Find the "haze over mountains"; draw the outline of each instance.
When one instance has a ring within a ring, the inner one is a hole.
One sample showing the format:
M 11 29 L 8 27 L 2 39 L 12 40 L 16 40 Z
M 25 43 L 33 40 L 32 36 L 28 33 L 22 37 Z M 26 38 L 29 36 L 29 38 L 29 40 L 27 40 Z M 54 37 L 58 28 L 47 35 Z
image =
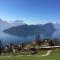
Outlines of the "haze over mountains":
M 59 23 L 55 23 L 57 24 L 54 24 L 54 27 L 59 30 L 60 28 L 60 24 Z
M 22 36 L 35 35 L 38 33 L 43 35 L 47 37 L 52 37 L 52 35 L 55 31 L 56 30 L 53 25 L 52 23 L 46 23 L 48 24 L 40 25 L 19 25 L 21 26 L 14 27 L 4 30 L 5 33 L 8 33 L 13 35 Z
M 0 19 L 0 31 L 3 31 L 4 29 L 4 32 L 12 35 L 18 35 L 16 36 L 25 35 L 32 35 L 37 33 L 38 32 L 41 34 L 48 36 L 47 37 L 51 36 L 49 37 L 53 36 L 54 38 L 57 37 L 55 38 L 60 38 L 60 24 L 56 23 L 55 24 L 51 23 L 47 23 L 43 25 L 42 24 L 34 25 L 29 25 L 23 22 L 24 21 L 16 20 L 12 22 L 10 22 Z
M 9 22 L 5 20 L 0 19 L 0 30 L 8 29 L 8 28 L 16 26 L 23 25 L 25 24 L 23 21 L 17 20 L 10 22 Z

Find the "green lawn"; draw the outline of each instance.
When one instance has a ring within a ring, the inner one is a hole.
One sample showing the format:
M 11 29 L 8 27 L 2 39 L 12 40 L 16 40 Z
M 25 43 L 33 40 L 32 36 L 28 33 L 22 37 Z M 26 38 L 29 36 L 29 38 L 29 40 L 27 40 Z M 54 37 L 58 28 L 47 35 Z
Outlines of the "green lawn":
M 53 50 L 49 56 L 45 56 L 45 57 L 42 56 L 38 56 L 38 54 L 30 56 L 24 56 L 26 55 L 22 56 L 19 55 L 15 56 L 0 56 L 0 60 L 60 60 L 60 48 L 58 49 Z M 39 51 L 39 53 L 40 53 L 40 52 Z M 45 52 L 44 51 L 44 53 L 45 53 Z

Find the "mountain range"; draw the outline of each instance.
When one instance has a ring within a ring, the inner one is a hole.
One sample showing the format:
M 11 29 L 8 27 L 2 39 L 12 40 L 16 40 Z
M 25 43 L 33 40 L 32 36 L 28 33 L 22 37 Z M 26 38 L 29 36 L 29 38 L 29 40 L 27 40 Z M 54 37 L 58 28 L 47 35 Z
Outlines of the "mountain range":
M 48 24 L 40 25 L 26 25 L 28 24 L 17 26 L 18 27 L 14 27 L 4 30 L 5 33 L 8 33 L 13 35 L 22 36 L 32 35 L 36 35 L 38 33 L 43 35 L 47 37 L 51 37 L 53 33 L 54 33 L 56 29 L 54 27 L 52 23 L 46 23 Z
M 52 24 L 54 23 L 48 23 L 41 25 L 43 24 L 33 25 L 29 25 L 20 20 L 15 20 L 11 22 L 10 22 L 0 19 L 0 31 L 4 31 L 4 33 L 7 33 L 13 35 L 21 36 L 34 35 L 38 33 L 38 32 L 44 36 L 49 37 L 60 38 L 60 24 L 58 23 Z
M 20 20 L 16 20 L 11 22 L 9 22 L 5 20 L 0 19 L 0 30 L 2 30 L 10 28 L 15 26 L 24 25 L 25 23 L 24 22 Z

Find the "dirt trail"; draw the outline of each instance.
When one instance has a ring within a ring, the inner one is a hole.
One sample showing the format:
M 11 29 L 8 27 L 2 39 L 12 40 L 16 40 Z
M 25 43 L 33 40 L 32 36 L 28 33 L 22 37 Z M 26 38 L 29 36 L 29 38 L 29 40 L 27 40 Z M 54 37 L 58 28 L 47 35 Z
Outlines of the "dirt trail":
M 49 54 L 53 51 L 52 50 L 48 50 L 46 54 L 40 56 L 46 56 L 51 55 Z

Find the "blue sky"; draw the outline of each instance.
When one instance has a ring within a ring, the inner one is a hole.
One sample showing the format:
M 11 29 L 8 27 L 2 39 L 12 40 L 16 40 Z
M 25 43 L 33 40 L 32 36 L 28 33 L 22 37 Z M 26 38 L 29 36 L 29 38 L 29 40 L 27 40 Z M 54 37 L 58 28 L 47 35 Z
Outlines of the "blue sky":
M 4 20 L 21 20 L 25 22 L 25 23 L 32 24 L 43 24 L 48 22 L 52 22 L 52 23 L 56 22 L 59 23 L 60 21 L 60 0 L 0 0 L 0 18 L 2 18 Z

